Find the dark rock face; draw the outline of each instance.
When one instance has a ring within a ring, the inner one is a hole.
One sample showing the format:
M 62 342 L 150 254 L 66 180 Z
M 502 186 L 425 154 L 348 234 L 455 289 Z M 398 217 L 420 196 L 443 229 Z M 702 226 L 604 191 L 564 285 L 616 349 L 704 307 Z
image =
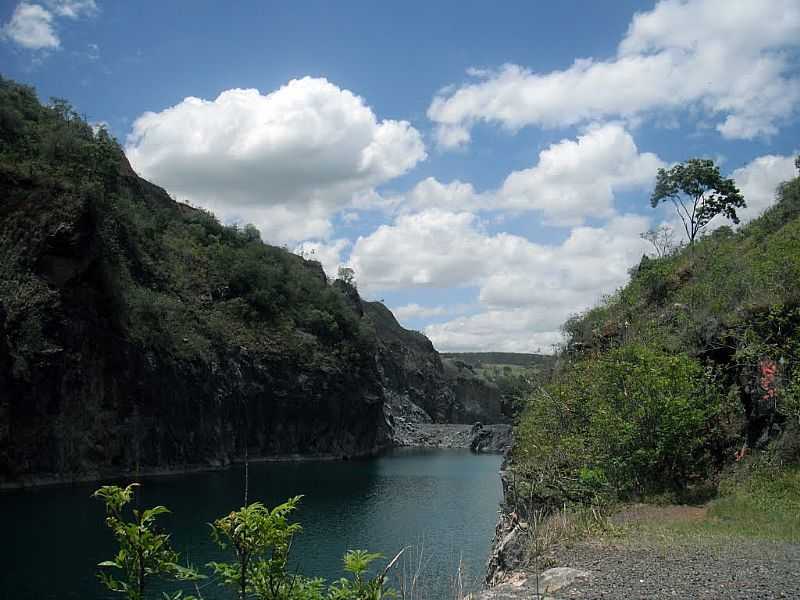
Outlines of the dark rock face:
M 295 454 L 345 457 L 375 453 L 390 444 L 383 408 L 384 387 L 374 356 L 362 354 L 343 361 L 333 354 L 254 350 L 229 346 L 213 347 L 199 359 L 186 359 L 156 347 L 142 347 L 130 338 L 115 301 L 115 284 L 103 263 L 91 204 L 78 200 L 67 206 L 58 198 L 21 190 L 5 180 L 1 190 L 9 195 L 0 212 L 0 242 L 8 243 L 10 229 L 3 228 L 35 203 L 51 219 L 30 233 L 27 276 L 50 298 L 49 311 L 36 317 L 42 328 L 38 338 L 23 328 L 29 326 L 0 301 L 0 486 L 111 476 L 129 473 L 223 466 L 243 458 L 246 445 L 250 458 Z M 145 193 L 149 202 L 173 203 L 161 189 L 137 178 L 127 182 L 133 193 Z M 20 339 L 43 340 L 36 349 L 21 346 Z M 324 281 L 324 274 L 317 263 L 307 266 Z
M 454 409 L 458 422 L 469 423 L 479 422 L 488 423 L 508 423 L 510 419 L 505 408 L 505 401 L 498 387 L 493 383 L 476 374 L 470 366 L 458 361 L 444 360 L 443 364 L 445 373 L 449 386 L 453 391 L 456 401 Z
M 470 448 L 473 452 L 480 453 L 496 453 L 505 454 L 510 450 L 513 442 L 513 434 L 511 425 L 500 424 L 484 426 L 482 423 L 476 423 L 471 430 L 472 439 L 470 443 Z
M 343 456 L 373 453 L 385 445 L 380 388 L 369 389 L 369 382 L 341 373 L 303 370 L 302 366 L 233 355 L 210 370 L 204 366 L 173 363 L 122 345 L 101 356 L 68 350 L 36 366 L 25 392 L 2 402 L 12 432 L 7 441 L 3 479 L 24 480 L 26 476 L 51 477 L 187 468 L 200 465 L 221 466 L 242 458 L 246 442 L 251 457 L 287 454 L 331 454 Z
M 527 524 L 519 522 L 515 515 L 503 513 L 496 526 L 494 542 L 487 564 L 486 583 L 491 586 L 504 581 L 513 572 L 525 565 L 528 551 L 528 545 Z
M 268 332 L 274 345 L 251 350 L 243 345 L 213 342 L 202 352 L 186 353 L 144 342 L 132 335 L 117 274 L 105 256 L 100 201 L 63 188 L 44 188 L 36 182 L 0 178 L 0 256 L 14 256 L 18 263 L 5 276 L 0 268 L 0 317 L 0 486 L 104 477 L 129 473 L 219 467 L 243 459 L 246 450 L 251 458 L 285 455 L 321 455 L 341 457 L 372 454 L 400 441 L 396 434 L 404 423 L 492 423 L 505 421 L 497 389 L 476 376 L 446 369 L 430 341 L 420 333 L 403 329 L 383 304 L 362 301 L 354 287 L 337 281 L 334 286 L 346 305 L 372 331 L 370 346 L 351 344 L 344 354 L 338 347 L 324 347 L 305 331 Z M 190 218 L 196 209 L 173 202 L 164 191 L 123 168 L 122 191 L 171 219 Z M 164 286 L 157 273 L 146 275 L 146 260 L 133 251 L 127 258 L 131 272 L 149 290 Z M 199 291 L 192 310 L 204 310 L 214 302 L 215 290 Z M 302 265 L 324 289 L 326 276 L 318 262 L 306 261 Z M 22 277 L 30 288 L 15 306 L 12 277 Z M 459 445 L 470 446 L 473 435 L 466 432 Z M 34 317 L 28 297 L 37 298 Z M 479 449 L 491 451 L 491 444 L 481 443 Z M 30 215 L 34 204 L 39 212 L 33 220 Z
M 428 338 L 418 332 L 404 329 L 396 320 L 393 314 L 381 302 L 362 302 L 364 316 L 374 327 L 378 343 L 377 359 L 390 398 L 401 398 L 421 408 L 436 423 L 472 424 L 477 421 L 488 423 L 504 423 L 510 420 L 502 411 L 502 399 L 499 390 L 492 384 L 472 373 L 465 373 L 446 366 Z

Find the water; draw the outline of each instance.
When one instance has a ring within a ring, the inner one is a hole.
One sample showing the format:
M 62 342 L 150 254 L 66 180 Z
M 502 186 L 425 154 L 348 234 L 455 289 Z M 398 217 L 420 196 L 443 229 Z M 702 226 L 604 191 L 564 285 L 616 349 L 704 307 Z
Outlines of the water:
M 463 450 L 415 450 L 395 452 L 375 459 L 344 462 L 263 463 L 250 466 L 250 499 L 262 501 L 270 507 L 295 494 L 305 494 L 296 518 L 305 528 L 293 546 L 294 562 L 304 574 L 333 579 L 341 577 L 341 555 L 348 549 L 361 548 L 384 553 L 387 561 L 403 547 L 414 546 L 407 553 L 409 559 L 422 555 L 426 599 L 446 599 L 461 558 L 465 583 L 474 590 L 483 575 L 501 494 L 498 472 L 501 459 L 498 455 L 475 455 Z M 99 500 L 89 498 L 97 483 L 0 493 L 0 600 L 88 600 L 114 597 L 103 590 L 95 578 L 96 564 L 113 556 L 113 542 L 103 523 L 103 509 Z M 207 523 L 242 505 L 243 469 L 231 470 L 144 479 L 138 495 L 141 507 L 163 504 L 173 511 L 163 519 L 162 526 L 172 533 L 173 545 L 196 566 L 224 558 L 209 539 Z M 204 598 L 211 600 L 231 597 L 212 582 L 203 589 Z M 411 569 L 411 560 L 402 561 L 392 579 Z

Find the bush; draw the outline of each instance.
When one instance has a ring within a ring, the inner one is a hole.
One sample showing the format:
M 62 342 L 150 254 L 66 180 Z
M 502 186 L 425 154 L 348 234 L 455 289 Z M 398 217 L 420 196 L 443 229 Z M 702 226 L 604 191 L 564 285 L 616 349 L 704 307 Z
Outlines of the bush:
M 302 531 L 301 525 L 289 521 L 301 498 L 296 496 L 271 509 L 258 502 L 251 503 L 216 520 L 211 526 L 212 538 L 222 550 L 230 551 L 233 561 L 208 563 L 220 585 L 230 588 L 232 598 L 263 600 L 382 600 L 397 597 L 396 591 L 385 587 L 386 573 L 398 560 L 400 553 L 377 576 L 371 577 L 367 574 L 370 565 L 382 555 L 362 550 L 350 550 L 343 557 L 344 570 L 351 577 L 338 579 L 325 590 L 325 582 L 319 578 L 308 578 L 289 569 L 289 556 L 294 536 Z M 171 548 L 168 535 L 159 531 L 155 523 L 157 516 L 169 512 L 164 506 L 132 511 L 133 521 L 124 521 L 123 510 L 131 502 L 137 483 L 125 487 L 103 486 L 94 493 L 106 503 L 106 522 L 120 547 L 113 560 L 101 562 L 99 578 L 110 591 L 122 594 L 129 600 L 146 600 L 149 581 L 155 577 L 191 581 L 206 578 L 195 570 L 178 564 L 179 554 Z M 163 594 L 164 600 L 198 600 L 179 591 L 171 595 Z M 118 580 L 108 573 L 111 568 L 119 570 L 122 574 Z
M 540 504 L 558 505 L 565 501 L 595 501 L 636 496 L 683 488 L 690 482 L 707 474 L 710 458 L 707 451 L 720 407 L 720 395 L 700 364 L 686 355 L 670 355 L 639 344 L 630 344 L 592 357 L 579 359 L 563 367 L 552 383 L 542 388 L 530 398 L 519 423 L 514 454 L 515 471 L 521 478 L 520 495 Z

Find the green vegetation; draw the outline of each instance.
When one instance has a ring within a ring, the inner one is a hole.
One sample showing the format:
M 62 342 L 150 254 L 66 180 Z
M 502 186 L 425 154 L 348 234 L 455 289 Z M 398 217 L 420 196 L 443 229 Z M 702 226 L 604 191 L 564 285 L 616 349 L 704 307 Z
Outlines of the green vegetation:
M 753 461 L 724 476 L 719 487 L 719 496 L 710 502 L 700 518 L 649 520 L 631 525 L 626 533 L 631 534 L 634 539 L 647 539 L 662 543 L 697 541 L 708 544 L 725 543 L 738 538 L 791 542 L 800 542 L 800 469 L 796 466 L 783 468 L 760 461 Z
M 693 245 L 697 236 L 714 217 L 721 214 L 736 224 L 740 223 L 735 209 L 745 207 L 745 200 L 732 179 L 723 178 L 713 161 L 706 159 L 690 159 L 684 163 L 676 165 L 668 170 L 662 168 L 658 171 L 655 188 L 650 198 L 651 204 L 654 208 L 661 202 L 671 201 L 682 222 L 690 244 Z
M 695 240 L 691 248 L 665 250 L 660 258 L 644 258 L 631 274 L 631 282 L 596 307 L 567 321 L 564 326 L 566 341 L 558 359 L 558 367 L 549 381 L 526 399 L 513 452 L 514 497 L 531 507 L 561 507 L 566 501 L 593 505 L 636 499 L 686 500 L 716 488 L 723 468 L 749 454 L 771 452 L 781 466 L 799 463 L 798 419 L 800 411 L 800 177 L 780 186 L 777 203 L 759 218 L 735 231 L 724 226 Z M 711 512 L 747 505 L 763 491 L 762 503 L 768 495 L 763 486 L 755 485 L 749 491 L 721 497 Z M 698 196 L 689 193 L 693 185 L 678 181 L 653 193 L 666 198 L 680 190 L 698 199 L 708 181 L 698 176 Z M 713 211 L 728 214 L 723 198 Z M 737 199 L 728 208 L 741 206 Z
M 538 504 L 560 505 L 563 501 L 593 501 L 597 496 L 610 495 L 617 497 L 680 488 L 684 483 L 704 474 L 709 460 L 707 446 L 708 424 L 719 409 L 719 401 L 705 381 L 705 374 L 700 365 L 685 355 L 668 355 L 639 344 L 627 344 L 590 360 L 580 361 L 556 375 L 553 382 L 543 387 L 525 409 L 519 425 L 516 457 L 527 480 L 537 482 L 534 489 L 522 493 L 534 496 Z
M 400 555 L 390 562 L 382 572 L 372 577 L 368 575 L 370 565 L 383 556 L 362 550 L 350 550 L 343 556 L 343 568 L 350 578 L 341 578 L 326 587 L 323 579 L 306 577 L 290 570 L 289 562 L 292 539 L 303 530 L 300 525 L 289 520 L 300 500 L 299 495 L 271 509 L 257 501 L 216 520 L 211 526 L 211 536 L 222 550 L 230 550 L 233 561 L 208 563 L 213 581 L 231 589 L 231 597 L 240 600 L 379 600 L 397 597 L 396 592 L 385 585 L 386 575 Z M 110 591 L 122 594 L 129 600 L 143 600 L 151 595 L 146 584 L 152 578 L 185 581 L 196 581 L 207 578 L 194 569 L 178 565 L 179 554 L 169 546 L 169 536 L 158 531 L 155 522 L 156 516 L 169 512 L 164 506 L 132 511 L 134 521 L 123 521 L 122 510 L 132 499 L 136 484 L 125 487 L 103 486 L 94 494 L 106 503 L 107 521 L 120 548 L 114 559 L 99 564 L 103 569 L 97 576 Z M 166 600 L 203 600 L 200 590 L 195 586 L 198 595 L 185 595 L 183 590 L 161 596 Z M 122 571 L 121 579 L 116 579 L 105 570 L 110 568 Z
M 457 353 L 440 353 L 443 358 L 458 360 L 477 368 L 485 367 L 490 365 L 503 366 L 514 366 L 527 368 L 532 367 L 539 367 L 544 368 L 549 367 L 552 360 L 549 356 L 538 354 L 499 352 L 461 352 Z
M 144 510 L 132 510 L 133 521 L 124 521 L 123 509 L 131 502 L 136 484 L 131 484 L 124 488 L 116 486 L 103 486 L 95 492 L 94 496 L 102 499 L 106 507 L 106 524 L 112 532 L 119 547 L 117 555 L 111 560 L 101 562 L 99 566 L 105 569 L 115 569 L 121 572 L 119 579 L 106 570 L 100 572 L 98 576 L 103 584 L 112 592 L 122 594 L 129 600 L 145 600 L 148 581 L 155 577 L 173 578 L 180 580 L 196 580 L 203 577 L 192 569 L 178 565 L 178 553 L 170 547 L 168 534 L 157 532 L 155 521 L 158 516 L 170 511 L 164 507 L 158 506 Z
M 442 360 L 452 364 L 460 370 L 466 368 L 479 377 L 497 386 L 504 400 L 510 406 L 511 412 L 515 414 L 519 411 L 524 399 L 535 389 L 537 383 L 543 382 L 549 374 L 554 363 L 553 357 L 539 354 L 496 352 L 477 352 L 473 353 L 441 353 Z
M 81 277 L 90 278 L 105 292 L 104 305 L 118 335 L 143 348 L 176 359 L 213 362 L 215 349 L 234 348 L 325 366 L 362 365 L 372 350 L 373 338 L 337 288 L 328 284 L 319 263 L 304 260 L 286 250 L 263 244 L 255 226 L 222 226 L 211 213 L 171 201 L 164 191 L 136 177 L 115 140 L 102 128 L 95 131 L 63 100 L 54 100 L 47 106 L 40 105 L 32 88 L 0 78 L 0 218 L 4 223 L 0 238 L 0 304 L 6 311 L 6 329 L 18 373 L 25 373 L 30 359 L 59 345 L 50 335 L 50 320 L 59 314 L 61 299 L 57 289 Z

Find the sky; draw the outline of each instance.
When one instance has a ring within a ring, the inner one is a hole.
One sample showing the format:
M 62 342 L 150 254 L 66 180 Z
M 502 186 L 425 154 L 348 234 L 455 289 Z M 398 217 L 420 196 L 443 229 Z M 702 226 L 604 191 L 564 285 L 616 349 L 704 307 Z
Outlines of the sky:
M 184 202 L 212 210 L 224 223 L 255 223 L 265 240 L 321 262 L 332 278 L 340 266 L 352 267 L 362 296 L 384 301 L 405 326 L 425 332 L 440 351 L 550 352 L 561 339 L 561 324 L 626 284 L 629 269 L 654 250 L 639 235 L 662 224 L 682 231 L 670 206 L 650 207 L 649 197 L 658 170 L 696 156 L 713 159 L 742 191 L 749 206 L 740 212 L 743 224 L 771 205 L 778 183 L 797 175 L 793 160 L 800 150 L 800 3 L 796 0 L 714 0 L 507 2 L 249 1 L 0 0 L 0 75 L 35 86 L 41 99 L 67 98 L 88 121 L 106 126 L 121 142 L 134 169 Z

